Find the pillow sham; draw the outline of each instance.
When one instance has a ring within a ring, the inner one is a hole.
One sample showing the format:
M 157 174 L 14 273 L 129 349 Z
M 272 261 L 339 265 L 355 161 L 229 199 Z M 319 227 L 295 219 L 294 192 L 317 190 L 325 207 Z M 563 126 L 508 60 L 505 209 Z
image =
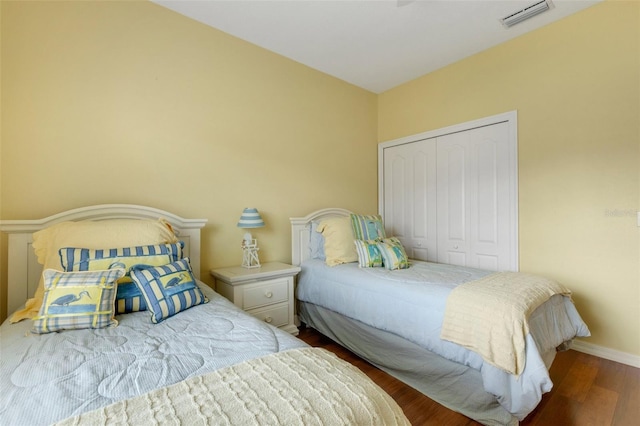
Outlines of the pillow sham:
M 174 243 L 178 240 L 170 224 L 164 219 L 153 220 L 121 219 L 110 219 L 106 220 L 94 221 L 61 222 L 33 234 L 33 247 L 39 263 L 43 265 L 43 269 L 51 269 L 62 270 L 58 252 L 61 247 L 83 247 L 90 248 L 113 247 L 124 247 L 148 244 Z M 32 318 L 38 314 L 43 301 L 44 289 L 44 282 L 42 276 L 33 298 L 28 299 L 23 309 L 15 312 L 10 319 L 12 323 Z
M 203 295 L 197 284 L 192 272 L 188 257 L 162 266 L 149 267 L 141 265 L 134 266 L 131 270 L 131 277 L 143 295 L 148 309 L 151 313 L 151 319 L 152 323 L 158 323 L 180 312 L 200 304 L 207 303 L 208 299 Z
M 385 238 L 385 231 L 381 215 L 361 215 L 351 214 L 350 217 L 355 239 L 362 240 L 373 240 Z
M 115 303 L 115 310 L 118 315 L 148 310 L 144 297 L 135 283 L 131 279 L 131 281 L 123 283 L 119 281 L 117 285 L 117 289 Z
M 377 241 L 373 240 L 354 240 L 358 256 L 359 267 L 364 268 L 375 267 L 379 267 L 383 266 L 383 260 L 382 255 L 380 251 L 377 246 Z
M 104 249 L 94 249 L 65 247 L 59 250 L 60 262 L 64 271 L 106 270 L 115 267 L 122 267 L 127 271 L 126 275 L 119 280 L 116 298 L 116 314 L 122 314 L 146 310 L 146 304 L 137 286 L 132 282 L 129 270 L 135 265 L 160 266 L 182 259 L 184 243 L 180 240 L 178 243 Z
M 318 230 L 319 223 L 313 220 L 311 223 L 310 245 L 310 258 L 325 261 L 326 259 L 324 248 L 324 238 L 322 234 Z
M 406 269 L 410 267 L 410 264 L 405 250 L 399 239 L 395 237 L 389 237 L 391 238 L 386 238 L 381 241 L 377 242 L 377 246 L 382 256 L 384 267 L 389 270 Z
M 325 263 L 330 266 L 346 263 L 357 262 L 358 258 L 355 246 L 353 242 L 354 238 L 350 217 L 346 216 L 343 217 L 333 217 L 322 220 L 318 226 L 318 232 L 322 233 L 324 240 Z
M 116 326 L 118 322 L 114 318 L 114 302 L 116 291 L 116 281 L 126 274 L 125 268 L 115 268 L 111 270 L 71 272 L 64 272 L 48 269 L 43 272 L 44 284 L 43 302 L 38 314 L 34 319 L 32 332 L 41 334 L 64 330 L 92 328 L 93 329 Z

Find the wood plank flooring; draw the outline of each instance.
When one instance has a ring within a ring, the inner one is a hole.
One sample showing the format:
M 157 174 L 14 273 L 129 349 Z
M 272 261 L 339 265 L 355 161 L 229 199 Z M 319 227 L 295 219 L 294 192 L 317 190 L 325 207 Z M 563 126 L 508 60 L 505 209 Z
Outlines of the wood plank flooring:
M 524 426 L 629 426 L 640 425 L 640 369 L 571 350 L 558 353 L 550 371 L 551 378 L 554 384 L 553 390 L 545 395 L 536 409 L 520 424 Z M 311 328 L 305 328 L 300 331 L 299 338 L 314 347 L 323 347 L 359 368 L 395 399 L 414 426 L 424 425 L 453 426 L 476 426 L 480 424 L 458 413 L 452 411 L 438 404 L 414 389 L 368 363 Z

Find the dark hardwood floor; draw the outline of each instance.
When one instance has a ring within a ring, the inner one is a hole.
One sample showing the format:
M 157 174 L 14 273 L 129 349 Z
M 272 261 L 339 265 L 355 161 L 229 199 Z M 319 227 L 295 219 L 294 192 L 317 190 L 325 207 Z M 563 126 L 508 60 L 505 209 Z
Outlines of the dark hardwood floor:
M 640 425 L 640 369 L 571 350 L 558 353 L 550 371 L 554 386 L 551 392 L 544 395 L 540 405 L 520 424 L 524 426 L 607 426 L 611 425 L 620 426 Z M 431 400 L 419 392 L 368 363 L 311 328 L 305 328 L 300 331 L 299 338 L 314 347 L 323 347 L 359 368 L 390 395 L 402 408 L 413 426 L 428 425 L 449 426 L 478 425 L 480 424 L 458 413 L 452 411 Z

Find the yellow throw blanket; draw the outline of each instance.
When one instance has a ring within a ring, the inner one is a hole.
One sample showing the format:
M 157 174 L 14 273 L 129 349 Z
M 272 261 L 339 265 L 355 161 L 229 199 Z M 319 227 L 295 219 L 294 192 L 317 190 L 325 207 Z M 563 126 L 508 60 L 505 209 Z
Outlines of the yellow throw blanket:
M 441 334 L 441 338 L 463 346 L 481 355 L 485 361 L 511 374 L 519 375 L 523 372 L 525 364 L 525 338 L 529 332 L 528 319 L 530 314 L 553 295 L 558 294 L 570 296 L 570 290 L 550 279 L 529 274 L 513 272 L 499 272 L 475 281 L 469 282 L 456 287 L 448 297 Z

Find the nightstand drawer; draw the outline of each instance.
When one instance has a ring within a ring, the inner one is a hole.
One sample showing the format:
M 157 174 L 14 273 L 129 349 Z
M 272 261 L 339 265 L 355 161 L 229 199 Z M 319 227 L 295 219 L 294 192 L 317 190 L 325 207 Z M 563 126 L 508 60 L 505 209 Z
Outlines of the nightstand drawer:
M 250 314 L 263 321 L 276 327 L 287 325 L 289 321 L 289 304 L 284 304 L 276 307 L 268 308 L 249 312 Z
M 300 267 L 278 262 L 268 262 L 257 268 L 231 267 L 214 269 L 209 272 L 215 279 L 215 291 L 230 300 L 237 306 L 252 315 L 262 320 L 294 335 L 298 335 L 298 330 L 295 324 L 294 278 L 300 271 Z
M 286 279 L 276 279 L 267 281 L 257 286 L 243 289 L 243 304 L 242 308 L 246 310 L 258 307 L 284 302 L 288 300 L 288 280 Z

